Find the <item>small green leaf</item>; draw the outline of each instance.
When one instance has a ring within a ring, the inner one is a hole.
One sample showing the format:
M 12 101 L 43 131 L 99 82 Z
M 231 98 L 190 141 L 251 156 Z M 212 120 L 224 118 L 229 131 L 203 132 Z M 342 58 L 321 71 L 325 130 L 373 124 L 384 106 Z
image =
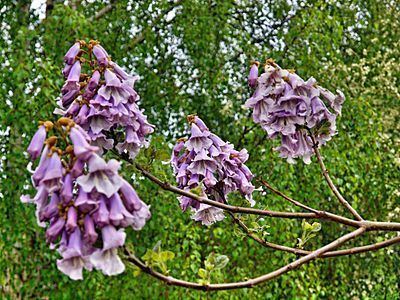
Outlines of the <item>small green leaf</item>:
M 145 262 L 149 264 L 152 260 L 153 262 L 153 259 L 154 251 L 150 249 L 147 249 L 146 253 L 144 253 L 146 254 L 142 256 L 142 258 Z
M 138 277 L 141 273 L 141 269 L 139 267 L 135 266 L 133 268 L 133 275 L 134 277 Z
M 202 268 L 200 268 L 198 272 L 199 277 L 203 279 L 204 279 L 208 278 L 208 274 L 207 270 L 206 270 Z
M 313 228 L 311 224 L 304 220 L 302 223 L 302 227 L 303 231 L 307 232 L 312 230 L 312 228 Z
M 172 259 L 176 256 L 175 255 L 173 252 L 169 251 L 164 251 L 160 253 L 160 259 L 163 261 L 167 261 Z
M 311 226 L 311 231 L 313 232 L 317 232 L 321 230 L 321 224 L 317 222 L 314 222 Z
M 157 252 L 161 251 L 161 240 L 159 240 L 155 245 L 153 248 L 153 251 Z
M 229 262 L 229 258 L 225 255 L 217 255 L 215 258 L 215 268 L 217 269 L 221 269 L 225 267 L 228 263 Z
M 203 192 L 203 190 L 201 186 L 201 185 L 197 187 L 190 190 L 190 192 L 199 196 L 202 196 Z
M 214 267 L 214 264 L 207 260 L 204 262 L 206 269 L 210 271 L 210 270 L 214 269 L 215 265 Z

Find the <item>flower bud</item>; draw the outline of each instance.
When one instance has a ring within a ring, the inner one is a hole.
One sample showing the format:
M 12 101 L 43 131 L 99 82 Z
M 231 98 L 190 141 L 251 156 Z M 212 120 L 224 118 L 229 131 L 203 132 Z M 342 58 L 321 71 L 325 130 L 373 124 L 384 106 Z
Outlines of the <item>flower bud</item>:
M 64 60 L 66 64 L 71 65 L 73 64 L 77 55 L 79 54 L 80 50 L 80 44 L 81 43 L 77 42 L 69 49 L 64 57 Z
M 255 88 L 257 86 L 258 74 L 258 69 L 259 63 L 257 62 L 253 62 L 251 66 L 248 78 L 248 84 L 251 88 Z
M 32 160 L 36 160 L 39 156 L 42 151 L 43 147 L 46 137 L 46 129 L 44 125 L 41 125 L 33 137 L 28 147 L 27 151 L 30 155 Z

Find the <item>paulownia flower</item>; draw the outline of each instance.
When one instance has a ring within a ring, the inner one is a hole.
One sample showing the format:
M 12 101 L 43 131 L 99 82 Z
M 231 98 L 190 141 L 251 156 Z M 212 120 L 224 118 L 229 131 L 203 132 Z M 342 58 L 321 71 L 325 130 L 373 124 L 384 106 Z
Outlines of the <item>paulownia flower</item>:
M 32 176 L 32 182 L 37 191 L 33 198 L 26 195 L 21 196 L 21 201 L 25 203 L 34 203 L 36 207 L 36 214 L 39 226 L 46 227 L 46 239 L 52 249 L 57 248 L 63 258 L 56 261 L 58 269 L 74 280 L 83 279 L 83 269 L 92 270 L 92 265 L 107 275 L 115 275 L 124 271 L 125 267 L 118 255 L 118 248 L 125 243 L 125 233 L 123 228 L 131 226 L 134 230 L 141 230 L 150 216 L 149 207 L 139 197 L 133 187 L 118 174 L 120 163 L 115 160 L 106 161 L 95 152 L 99 149 L 90 144 L 91 138 L 84 130 L 71 119 L 63 117 L 57 123 L 55 129 L 64 131 L 60 137 L 52 136 L 46 140 L 43 136 L 43 128 L 36 134 L 30 148 L 35 152 L 34 158 L 39 156 L 38 149 L 42 149 L 39 164 Z M 57 140 L 62 140 L 67 144 L 64 149 L 57 148 Z M 45 135 L 50 125 L 45 122 L 43 127 Z M 98 238 L 100 231 L 103 238 Z
M 253 207 L 255 203 L 252 198 L 252 194 L 254 187 L 251 183 L 253 175 L 248 168 L 244 164 L 248 158 L 247 150 L 236 151 L 231 143 L 225 142 L 216 135 L 210 132 L 208 128 L 200 118 L 196 116 L 189 116 L 188 119 L 191 124 L 191 136 L 187 139 L 179 139 L 173 149 L 170 162 L 173 168 L 176 178 L 179 187 L 187 191 L 200 189 L 202 196 L 224 203 L 228 201 L 228 195 L 232 192 L 237 191 L 243 195 L 250 203 Z M 186 210 L 190 206 L 194 212 L 193 219 L 199 221 L 206 225 L 210 225 L 215 222 L 223 219 L 223 211 L 209 206 L 202 205 L 197 201 L 182 195 L 179 199 L 182 210 Z
M 295 163 L 295 158 L 302 158 L 305 163 L 310 163 L 313 152 L 312 148 L 313 144 L 309 134 L 313 134 L 319 145 L 323 145 L 326 141 L 330 140 L 332 136 L 336 134 L 336 117 L 340 114 L 342 105 L 344 101 L 344 95 L 339 90 L 337 96 L 327 90 L 317 85 L 316 80 L 312 77 L 305 81 L 295 73 L 291 71 L 281 69 L 272 61 L 268 60 L 264 71 L 257 79 L 257 85 L 250 85 L 256 89 L 252 97 L 247 100 L 244 106 L 253 109 L 253 118 L 254 122 L 259 123 L 264 130 L 268 133 L 268 138 L 275 138 L 279 137 L 282 145 L 274 149 L 280 153 L 280 156 L 287 159 L 289 163 Z M 326 100 L 333 112 L 330 112 L 323 100 Z M 255 70 L 251 70 L 251 74 L 255 74 Z

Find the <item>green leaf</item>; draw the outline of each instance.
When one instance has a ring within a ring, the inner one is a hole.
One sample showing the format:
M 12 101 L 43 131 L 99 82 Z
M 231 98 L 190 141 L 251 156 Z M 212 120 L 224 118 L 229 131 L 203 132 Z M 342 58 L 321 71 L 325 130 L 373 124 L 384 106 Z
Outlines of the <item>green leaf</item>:
M 317 232 L 321 230 L 321 224 L 317 222 L 314 222 L 311 226 L 311 231 L 313 232 Z
M 200 268 L 198 272 L 198 274 L 200 278 L 204 279 L 208 278 L 208 273 L 205 269 L 201 268 Z
M 215 265 L 209 261 L 207 259 L 204 263 L 207 270 L 211 270 L 214 269 Z
M 161 240 L 159 240 L 155 245 L 153 248 L 153 251 L 157 252 L 161 251 Z
M 306 232 L 311 231 L 313 227 L 312 226 L 311 224 L 304 220 L 303 220 L 302 224 L 302 228 L 304 232 Z
M 225 255 L 219 255 L 215 257 L 215 268 L 217 269 L 221 269 L 225 267 L 228 263 L 229 262 L 229 258 Z
M 149 263 L 153 261 L 154 251 L 150 249 L 147 249 L 146 253 L 142 256 L 142 259 L 147 263 Z
M 133 268 L 133 275 L 134 277 L 138 277 L 141 273 L 141 269 L 139 267 L 135 266 Z
M 172 259 L 176 256 L 175 255 L 173 252 L 169 251 L 164 251 L 159 253 L 159 256 L 162 262 L 163 260 L 164 262 Z

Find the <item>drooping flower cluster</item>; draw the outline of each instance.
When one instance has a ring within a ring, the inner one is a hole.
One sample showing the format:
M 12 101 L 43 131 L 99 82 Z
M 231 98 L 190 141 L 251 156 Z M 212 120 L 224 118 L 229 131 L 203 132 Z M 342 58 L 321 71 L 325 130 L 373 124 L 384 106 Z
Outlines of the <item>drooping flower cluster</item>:
M 223 141 L 216 135 L 211 132 L 200 118 L 191 114 L 187 119 L 191 125 L 191 136 L 187 139 L 179 139 L 172 152 L 171 162 L 177 181 L 179 187 L 188 191 L 195 189 L 200 190 L 201 195 L 223 203 L 227 202 L 227 198 L 228 194 L 235 191 L 239 191 L 250 203 L 253 206 L 255 202 L 252 198 L 252 194 L 254 187 L 251 183 L 253 175 L 245 164 L 248 158 L 247 150 L 236 151 L 231 143 Z M 197 221 L 201 221 L 205 225 L 210 225 L 223 219 L 224 215 L 222 210 L 199 202 L 188 197 L 180 196 L 181 207 L 184 211 L 190 206 L 194 212 L 193 219 Z
M 64 58 L 66 64 L 63 71 L 66 81 L 62 89 L 62 97 L 59 103 L 60 107 L 55 112 L 66 117 L 70 117 L 86 131 L 92 140 L 92 145 L 98 146 L 100 153 L 105 149 L 111 149 L 116 143 L 116 148 L 120 153 L 127 152 L 133 160 L 141 148 L 148 145 L 147 135 L 153 132 L 153 126 L 149 124 L 145 115 L 138 105 L 139 96 L 133 88 L 137 77 L 127 74 L 122 68 L 112 61 L 104 48 L 97 42 L 92 40 L 88 43 L 81 41 L 77 42 L 69 49 Z M 82 72 L 85 66 L 87 73 Z
M 130 226 L 139 231 L 150 217 L 149 207 L 139 198 L 132 186 L 117 173 L 121 163 L 113 159 L 107 162 L 96 153 L 98 147 L 89 144 L 91 140 L 87 133 L 71 119 L 62 117 L 55 123 L 48 121 L 41 123 L 28 148 L 31 159 L 36 160 L 40 155 L 40 160 L 37 167 L 32 175 L 32 183 L 37 192 L 33 199 L 25 195 L 21 197 L 21 201 L 36 204 L 36 214 L 39 226 L 46 227 L 46 239 L 52 248 L 57 248 L 62 257 L 57 263 L 57 268 L 74 280 L 83 278 L 82 274 L 83 268 L 91 271 L 93 267 L 108 275 L 114 275 L 122 273 L 125 267 L 118 255 L 117 248 L 123 246 L 126 235 L 123 228 Z
M 295 163 L 295 158 L 302 158 L 304 162 L 308 164 L 313 153 L 313 144 L 310 134 L 312 134 L 318 144 L 323 146 L 336 132 L 336 117 L 340 115 L 344 97 L 343 93 L 338 90 L 336 95 L 318 85 L 313 77 L 305 81 L 292 71 L 282 69 L 271 60 L 267 60 L 264 72 L 258 77 L 258 63 L 253 63 L 249 75 L 248 82 L 250 87 L 255 88 L 255 91 L 251 98 L 246 101 L 245 106 L 253 109 L 253 120 L 260 125 L 268 134 L 269 138 L 281 137 L 281 145 L 274 150 L 279 151 L 281 157 L 286 158 L 291 163 Z

